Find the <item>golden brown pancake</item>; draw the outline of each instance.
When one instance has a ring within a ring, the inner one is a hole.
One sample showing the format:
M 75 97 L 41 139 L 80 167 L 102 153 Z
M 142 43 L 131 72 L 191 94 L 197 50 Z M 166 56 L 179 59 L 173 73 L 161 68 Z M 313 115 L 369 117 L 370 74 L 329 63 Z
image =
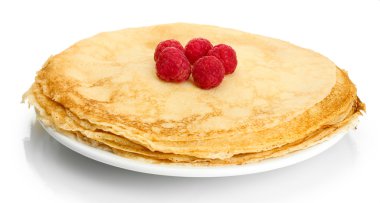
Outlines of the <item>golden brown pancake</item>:
M 72 134 L 89 143 L 94 143 L 123 156 L 167 163 L 185 163 L 211 165 L 241 164 L 279 156 L 317 144 L 336 132 L 352 125 L 364 107 L 356 95 L 356 88 L 345 73 L 327 58 L 310 50 L 304 49 L 283 41 L 224 28 L 181 23 L 129 29 L 99 34 L 93 37 L 80 41 L 61 53 L 50 58 L 38 73 L 35 82 L 26 95 L 30 103 L 35 105 L 43 122 L 66 134 Z M 224 43 L 232 46 L 236 51 L 238 59 L 238 66 L 234 74 L 228 75 L 219 87 L 209 90 L 200 89 L 189 81 L 182 83 L 169 83 L 159 80 L 155 74 L 155 67 L 153 57 L 155 46 L 161 41 L 168 39 L 177 39 L 183 44 L 195 37 L 203 37 L 208 39 L 214 44 Z

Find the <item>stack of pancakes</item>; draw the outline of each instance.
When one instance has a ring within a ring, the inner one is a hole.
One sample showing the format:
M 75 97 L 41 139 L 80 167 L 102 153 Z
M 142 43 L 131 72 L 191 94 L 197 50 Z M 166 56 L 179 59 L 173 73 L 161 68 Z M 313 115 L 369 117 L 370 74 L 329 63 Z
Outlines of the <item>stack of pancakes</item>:
M 95 147 L 99 147 L 125 157 L 157 163 L 177 163 L 197 165 L 219 165 L 242 164 L 280 156 L 318 144 L 341 130 L 354 126 L 356 120 L 364 106 L 356 95 L 356 89 L 346 73 L 325 57 L 310 50 L 304 49 L 283 41 L 234 30 L 211 26 L 177 23 L 102 33 L 87 39 L 80 41 L 59 54 L 49 58 L 37 75 L 34 83 L 24 97 L 36 108 L 38 117 L 43 123 L 62 133 L 76 138 Z M 236 51 L 238 60 L 238 66 L 234 74 L 227 76 L 219 87 L 209 90 L 198 89 L 191 81 L 180 83 L 169 83 L 161 81 L 156 75 L 153 57 L 155 46 L 161 41 L 168 39 L 177 39 L 183 44 L 195 37 L 205 37 L 215 44 L 223 43 L 231 45 Z

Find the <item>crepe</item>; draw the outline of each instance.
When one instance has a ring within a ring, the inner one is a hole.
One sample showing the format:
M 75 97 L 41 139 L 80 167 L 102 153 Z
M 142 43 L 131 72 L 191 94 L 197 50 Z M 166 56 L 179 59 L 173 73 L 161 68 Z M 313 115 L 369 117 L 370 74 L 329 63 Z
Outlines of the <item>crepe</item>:
M 338 131 L 354 125 L 357 118 L 365 107 L 356 95 L 356 88 L 345 73 L 327 58 L 310 50 L 304 49 L 283 41 L 229 29 L 203 25 L 177 23 L 139 28 L 133 28 L 100 34 L 78 42 L 61 53 L 50 58 L 38 73 L 35 82 L 26 95 L 30 103 L 34 105 L 39 113 L 39 118 L 46 124 L 65 134 L 71 134 L 92 145 L 101 146 L 122 156 L 166 163 L 181 163 L 205 165 L 243 164 L 283 155 L 312 146 L 326 139 Z M 203 37 L 208 39 L 214 44 L 225 43 L 231 45 L 236 51 L 238 59 L 238 66 L 234 74 L 227 76 L 219 87 L 211 90 L 203 90 L 196 87 L 192 82 L 176 83 L 167 83 L 159 80 L 155 74 L 153 55 L 155 47 L 160 41 L 167 39 L 177 39 L 183 44 L 195 37 Z

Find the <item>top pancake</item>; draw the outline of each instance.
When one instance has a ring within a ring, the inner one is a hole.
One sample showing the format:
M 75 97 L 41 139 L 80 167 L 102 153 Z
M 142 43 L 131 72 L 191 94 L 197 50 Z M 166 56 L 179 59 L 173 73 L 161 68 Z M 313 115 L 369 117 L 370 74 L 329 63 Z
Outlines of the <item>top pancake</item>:
M 171 24 L 149 27 L 129 29 L 100 34 L 78 42 L 63 52 L 51 58 L 46 66 L 39 74 L 37 79 L 44 88 L 44 93 L 83 118 L 98 122 L 116 125 L 162 136 L 206 136 L 216 133 L 220 134 L 225 131 L 238 130 L 242 127 L 247 127 L 257 131 L 274 126 L 281 122 L 289 120 L 316 104 L 327 96 L 335 83 L 336 67 L 330 60 L 312 51 L 278 40 L 229 29 L 209 26 L 188 24 Z M 195 37 L 203 37 L 208 39 L 214 44 L 225 43 L 231 45 L 236 51 L 238 59 L 238 66 L 235 73 L 227 76 L 220 86 L 211 90 L 203 90 L 188 82 L 178 84 L 163 82 L 155 75 L 155 67 L 153 56 L 155 47 L 160 41 L 175 38 L 183 44 Z

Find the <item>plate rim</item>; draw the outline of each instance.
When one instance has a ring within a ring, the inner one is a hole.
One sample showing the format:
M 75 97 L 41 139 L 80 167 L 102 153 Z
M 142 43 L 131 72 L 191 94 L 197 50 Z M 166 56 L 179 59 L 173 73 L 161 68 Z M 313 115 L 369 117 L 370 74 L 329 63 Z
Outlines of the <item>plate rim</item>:
M 120 156 L 108 151 L 93 147 L 87 144 L 80 142 L 73 138 L 57 131 L 53 128 L 45 125 L 42 121 L 38 120 L 41 125 L 48 133 L 52 137 L 61 144 L 73 151 L 86 157 L 102 163 L 127 170 L 143 173 L 156 175 L 180 177 L 226 177 L 260 173 L 275 170 L 296 164 L 316 156 L 320 154 L 336 144 L 346 135 L 350 128 L 343 129 L 335 133 L 322 142 L 308 148 L 296 151 L 280 157 L 272 158 L 253 163 L 229 166 L 214 166 L 210 167 L 204 166 L 187 166 L 149 163 L 138 160 L 131 159 Z

